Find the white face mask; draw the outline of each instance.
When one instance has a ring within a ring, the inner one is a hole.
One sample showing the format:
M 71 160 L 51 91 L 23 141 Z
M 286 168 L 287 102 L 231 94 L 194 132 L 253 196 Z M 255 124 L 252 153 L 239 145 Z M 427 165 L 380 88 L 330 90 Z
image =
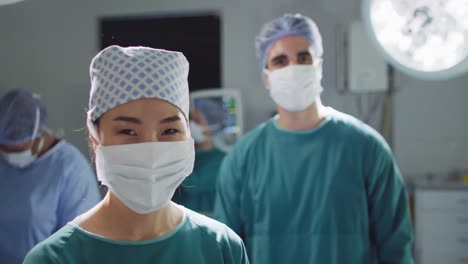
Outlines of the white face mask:
M 204 142 L 208 140 L 208 138 L 204 133 L 205 129 L 201 126 L 196 123 L 197 122 L 191 121 L 190 120 L 189 124 L 192 138 L 194 139 L 195 143 L 200 143 Z
M 4 159 L 10 164 L 15 167 L 20 168 L 24 168 L 30 165 L 35 161 L 37 160 L 38 156 L 38 155 L 41 151 L 43 146 L 44 140 L 42 137 L 39 143 L 38 148 L 35 154 L 33 154 L 31 148 L 28 149 L 24 151 L 18 152 L 3 152 L 1 153 Z
M 131 144 L 107 146 L 98 146 L 96 150 L 96 166 L 98 179 L 112 191 L 127 207 L 136 212 L 141 214 L 145 214 L 159 210 L 168 204 L 176 189 L 188 175 L 192 173 L 195 155 L 193 139 L 184 141 L 166 142 L 155 142 Z
M 317 69 L 315 65 L 291 65 L 286 67 L 272 71 L 265 70 L 265 72 L 268 76 L 270 94 L 275 103 L 288 111 L 295 112 L 304 110 L 315 102 L 316 98 L 320 95 L 323 90 L 321 85 L 322 73 L 321 68 Z

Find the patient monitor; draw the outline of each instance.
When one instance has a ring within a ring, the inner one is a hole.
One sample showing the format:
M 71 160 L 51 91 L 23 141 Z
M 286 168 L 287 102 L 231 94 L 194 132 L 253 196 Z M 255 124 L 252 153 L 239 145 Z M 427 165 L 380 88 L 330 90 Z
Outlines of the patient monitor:
M 242 104 L 240 94 L 238 90 L 228 89 L 210 89 L 208 90 L 199 90 L 195 91 L 190 94 L 191 102 L 191 109 L 201 111 L 207 122 L 207 127 L 213 137 L 213 142 L 216 147 L 223 151 L 227 152 L 241 136 L 243 132 L 243 121 Z

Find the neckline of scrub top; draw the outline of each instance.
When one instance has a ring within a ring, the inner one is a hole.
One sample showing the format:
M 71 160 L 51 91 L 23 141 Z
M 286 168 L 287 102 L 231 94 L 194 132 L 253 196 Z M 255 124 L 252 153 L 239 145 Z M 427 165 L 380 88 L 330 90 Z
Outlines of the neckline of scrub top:
M 39 157 L 32 163 L 28 166 L 23 168 L 19 168 L 22 170 L 27 170 L 39 163 L 43 160 L 47 159 L 47 158 L 55 152 L 62 146 L 65 144 L 65 140 L 61 139 L 57 142 L 41 156 Z
M 41 156 L 35 161 L 42 161 L 40 160 L 45 159 L 50 155 L 51 155 L 64 144 L 65 140 L 61 139 L 57 142 Z
M 333 117 L 335 111 L 334 109 L 330 107 L 326 107 L 327 113 L 327 114 L 321 122 L 315 127 L 311 129 L 305 130 L 292 130 L 284 128 L 279 126 L 276 121 L 278 120 L 279 116 L 278 114 L 269 120 L 278 131 L 283 132 L 290 134 L 303 135 L 308 135 L 314 133 L 315 133 L 329 123 L 329 122 Z
M 127 241 L 115 240 L 104 237 L 90 232 L 82 228 L 76 223 L 72 221 L 67 224 L 73 227 L 79 232 L 84 235 L 110 244 L 135 246 L 142 245 L 146 245 L 163 241 L 168 239 L 177 233 L 185 224 L 187 220 L 187 215 L 185 207 L 179 205 L 183 210 L 183 218 L 181 222 L 172 230 L 168 233 L 160 237 L 148 240 L 136 241 Z

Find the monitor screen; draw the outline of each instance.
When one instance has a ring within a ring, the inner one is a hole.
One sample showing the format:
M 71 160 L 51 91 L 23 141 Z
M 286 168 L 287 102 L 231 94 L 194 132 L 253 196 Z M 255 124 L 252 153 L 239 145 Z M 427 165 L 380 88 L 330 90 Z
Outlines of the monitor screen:
M 190 64 L 190 69 L 188 78 L 190 91 L 194 91 L 216 87 L 222 87 L 221 72 L 222 68 L 221 61 L 221 24 L 222 18 L 220 13 L 216 12 L 202 12 L 204 13 L 171 14 L 169 13 L 128 16 L 112 16 L 100 17 L 99 22 L 99 29 L 100 45 L 102 49 L 111 45 L 130 46 L 144 46 L 164 49 L 182 52 L 187 58 Z

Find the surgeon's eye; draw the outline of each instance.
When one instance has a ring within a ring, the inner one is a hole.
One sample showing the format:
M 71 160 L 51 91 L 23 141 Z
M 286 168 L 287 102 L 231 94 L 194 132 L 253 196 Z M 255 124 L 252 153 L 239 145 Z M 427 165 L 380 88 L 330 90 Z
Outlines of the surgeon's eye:
M 274 57 L 271 61 L 272 66 L 277 67 L 279 67 L 284 66 L 288 64 L 288 59 L 286 55 L 281 55 Z
M 136 134 L 136 132 L 134 130 L 130 129 L 122 129 L 124 130 L 120 130 L 119 133 L 120 134 L 132 136 L 135 136 Z
M 165 129 L 162 134 L 163 135 L 174 135 L 179 133 L 181 132 L 177 129 L 172 129 L 172 128 L 170 129 Z
M 299 54 L 298 55 L 298 64 L 312 64 L 313 62 L 313 60 L 311 54 L 308 52 L 303 52 Z

